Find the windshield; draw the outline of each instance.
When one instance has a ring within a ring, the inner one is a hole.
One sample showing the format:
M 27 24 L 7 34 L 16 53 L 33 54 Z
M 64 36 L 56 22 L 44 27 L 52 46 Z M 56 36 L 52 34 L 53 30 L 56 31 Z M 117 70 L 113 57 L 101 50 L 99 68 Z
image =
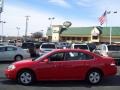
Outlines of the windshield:
M 109 45 L 108 48 L 109 51 L 120 51 L 120 46 L 116 45 Z
M 51 52 L 47 52 L 45 53 L 40 55 L 39 57 L 33 59 L 36 61 L 39 60 L 49 54 Z

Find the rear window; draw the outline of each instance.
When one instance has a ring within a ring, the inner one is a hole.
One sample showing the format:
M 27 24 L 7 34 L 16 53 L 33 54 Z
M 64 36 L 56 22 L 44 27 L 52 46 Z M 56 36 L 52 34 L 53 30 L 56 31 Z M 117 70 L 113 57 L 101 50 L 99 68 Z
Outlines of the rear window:
M 53 48 L 54 50 L 55 46 L 54 44 L 44 44 L 40 47 L 43 48 Z
M 120 46 L 116 45 L 109 45 L 108 48 L 109 51 L 120 51 Z
M 22 46 L 23 49 L 32 48 L 34 48 L 34 44 L 32 43 L 23 43 Z
M 82 49 L 88 49 L 88 46 L 86 45 L 74 45 L 74 48 L 77 49 L 77 48 Z

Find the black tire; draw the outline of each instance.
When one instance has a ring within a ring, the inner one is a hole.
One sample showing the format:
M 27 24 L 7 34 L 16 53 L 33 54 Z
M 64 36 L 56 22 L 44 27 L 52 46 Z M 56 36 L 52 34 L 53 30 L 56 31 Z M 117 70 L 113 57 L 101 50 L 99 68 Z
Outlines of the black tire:
M 15 58 L 15 62 L 16 61 L 22 60 L 24 58 L 20 55 L 16 55 L 18 56 L 15 56 L 14 60 Z
M 35 82 L 35 77 L 33 73 L 32 72 L 28 70 L 23 70 L 25 71 L 21 71 L 17 76 L 17 79 L 18 83 L 22 84 L 23 85 L 29 85 L 33 84 L 34 80 Z
M 90 71 L 87 75 L 87 78 L 86 78 L 88 82 L 89 83 L 94 85 L 100 83 L 102 79 L 102 73 L 98 70 L 94 70 Z

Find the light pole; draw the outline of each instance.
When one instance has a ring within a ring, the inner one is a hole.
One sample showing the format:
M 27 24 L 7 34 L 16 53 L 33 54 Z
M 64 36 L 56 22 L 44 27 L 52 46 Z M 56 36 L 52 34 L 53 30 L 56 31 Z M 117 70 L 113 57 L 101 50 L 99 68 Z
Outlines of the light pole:
M 52 27 L 52 21 L 56 18 L 54 17 L 49 17 L 48 20 L 50 20 L 50 30 Z
M 109 42 L 111 46 L 112 38 L 112 25 L 110 28 L 110 39 Z M 107 14 L 116 14 L 117 12 L 118 11 L 110 12 L 112 11 L 108 11 Z
M 17 31 L 18 31 L 17 36 L 17 40 L 19 37 L 19 33 L 20 27 L 16 27 Z
M 1 38 L 1 43 L 3 40 L 3 30 L 4 32 L 3 24 L 7 23 L 4 21 L 0 21 L 0 22 L 2 26 Z
M 28 21 L 30 16 L 25 16 L 26 18 L 26 22 L 25 33 L 25 42 L 27 40 L 27 36 L 28 26 Z

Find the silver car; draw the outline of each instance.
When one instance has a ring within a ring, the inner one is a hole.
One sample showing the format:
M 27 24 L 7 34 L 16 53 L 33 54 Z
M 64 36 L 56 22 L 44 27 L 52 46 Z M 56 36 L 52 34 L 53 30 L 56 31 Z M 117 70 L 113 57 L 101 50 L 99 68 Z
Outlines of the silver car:
M 30 58 L 30 56 L 29 52 L 24 51 L 22 48 L 10 45 L 6 45 L 4 46 L 0 46 L 0 61 L 15 61 L 24 59 L 29 58 Z
M 90 51 L 89 46 L 85 43 L 73 43 L 71 46 L 72 49 L 83 49 L 89 51 Z
M 120 63 L 120 45 L 111 45 L 107 44 L 109 45 L 103 44 L 99 45 L 97 47 L 93 52 L 102 56 L 109 57 L 111 57 L 115 59 L 117 64 L 119 61 Z
M 55 49 L 57 49 L 57 47 L 55 43 L 42 43 L 40 46 L 40 50 L 39 55 L 41 55 L 51 51 Z
M 109 57 L 107 56 L 114 58 L 120 58 L 120 45 L 112 45 L 100 44 L 102 45 L 98 45 L 96 49 L 95 48 L 94 53 L 104 56 Z

